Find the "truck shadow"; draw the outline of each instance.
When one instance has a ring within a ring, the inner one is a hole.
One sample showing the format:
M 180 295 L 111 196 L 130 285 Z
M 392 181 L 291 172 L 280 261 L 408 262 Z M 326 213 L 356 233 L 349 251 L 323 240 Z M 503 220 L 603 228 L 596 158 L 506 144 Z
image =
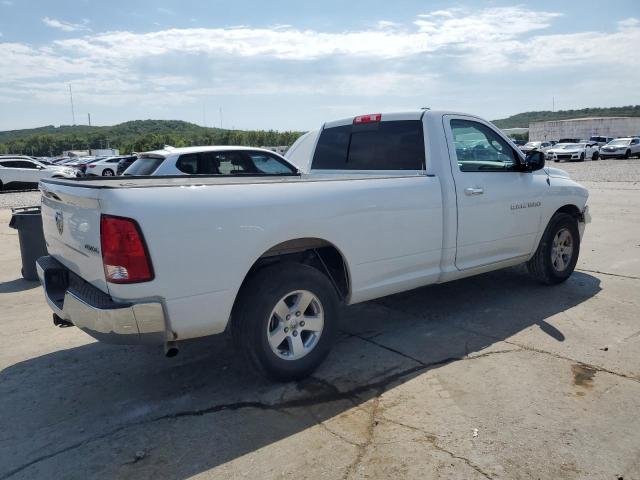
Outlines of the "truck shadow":
M 278 449 L 260 450 L 279 441 L 289 450 L 297 435 L 314 426 L 350 412 L 382 393 L 446 364 L 463 360 L 528 328 L 537 326 L 559 343 L 565 336 L 546 320 L 589 299 L 600 291 L 599 279 L 577 271 L 565 284 L 544 288 L 513 268 L 443 285 L 430 286 L 345 309 L 342 333 L 335 349 L 314 376 L 298 383 L 272 384 L 250 375 L 234 354 L 229 337 L 221 336 L 186 343 L 176 359 L 164 359 L 157 350 L 92 343 L 44 355 L 12 365 L 0 374 L 0 478 L 186 478 L 219 466 L 219 474 L 231 477 L 236 473 L 234 461 L 251 452 L 269 457 Z M 249 479 L 272 474 L 287 466 L 274 461 L 273 471 L 247 471 Z M 346 442 L 344 448 L 356 448 Z

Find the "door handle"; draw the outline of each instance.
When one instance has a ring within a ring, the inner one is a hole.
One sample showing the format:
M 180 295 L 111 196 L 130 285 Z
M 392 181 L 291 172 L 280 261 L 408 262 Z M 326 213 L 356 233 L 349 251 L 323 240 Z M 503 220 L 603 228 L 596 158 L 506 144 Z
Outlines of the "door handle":
M 465 195 L 469 196 L 480 195 L 484 193 L 484 189 L 481 187 L 469 187 L 464 190 Z

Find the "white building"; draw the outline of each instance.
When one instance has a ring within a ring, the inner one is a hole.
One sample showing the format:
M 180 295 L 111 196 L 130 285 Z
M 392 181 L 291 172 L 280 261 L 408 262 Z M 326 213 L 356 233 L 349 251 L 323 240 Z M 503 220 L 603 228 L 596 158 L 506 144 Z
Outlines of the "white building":
M 587 139 L 595 135 L 609 137 L 636 136 L 640 135 L 640 117 L 593 117 L 591 118 L 582 118 L 552 121 L 531 122 L 529 125 L 529 140 L 533 141 L 558 140 L 564 138 Z

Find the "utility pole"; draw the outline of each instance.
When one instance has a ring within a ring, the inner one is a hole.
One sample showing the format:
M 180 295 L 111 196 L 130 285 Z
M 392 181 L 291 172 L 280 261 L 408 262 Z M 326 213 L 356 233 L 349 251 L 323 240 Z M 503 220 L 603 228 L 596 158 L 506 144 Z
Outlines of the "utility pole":
M 555 96 L 553 96 L 552 99 L 552 112 L 555 112 Z
M 72 125 L 76 126 L 75 125 L 76 123 L 75 120 L 75 115 L 73 99 L 72 90 L 71 84 L 69 84 L 70 102 L 71 106 L 72 118 Z
M 219 108 L 220 122 L 220 127 L 222 130 L 223 126 L 223 122 L 222 111 L 222 107 Z
M 207 128 L 206 127 L 206 106 L 203 102 L 202 109 L 202 113 L 203 127 Z
M 87 113 L 88 119 L 88 125 L 91 126 L 91 118 L 90 113 Z

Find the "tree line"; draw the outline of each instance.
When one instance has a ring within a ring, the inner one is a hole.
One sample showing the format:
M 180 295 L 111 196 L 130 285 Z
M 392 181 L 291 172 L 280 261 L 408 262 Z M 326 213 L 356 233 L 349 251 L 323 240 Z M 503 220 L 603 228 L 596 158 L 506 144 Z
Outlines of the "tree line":
M 200 145 L 237 145 L 260 146 L 290 145 L 304 132 L 288 131 L 282 132 L 271 130 L 232 130 L 202 127 L 186 122 L 178 121 L 147 120 L 128 122 L 110 127 L 68 126 L 55 127 L 51 126 L 28 130 L 0 132 L 0 154 L 22 154 L 38 156 L 56 156 L 67 150 L 79 150 L 109 148 L 118 148 L 121 154 L 159 149 L 166 145 L 177 147 Z

